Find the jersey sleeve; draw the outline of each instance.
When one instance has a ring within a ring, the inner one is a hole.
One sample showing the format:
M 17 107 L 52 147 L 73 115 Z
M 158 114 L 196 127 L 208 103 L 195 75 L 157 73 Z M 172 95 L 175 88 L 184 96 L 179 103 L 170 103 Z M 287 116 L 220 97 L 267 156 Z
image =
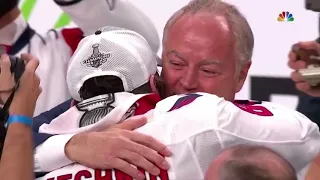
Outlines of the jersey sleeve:
M 65 102 L 52 109 L 37 116 L 33 118 L 33 135 L 35 150 L 34 156 L 35 166 L 35 172 L 45 172 L 53 170 L 72 163 L 66 156 L 64 152 L 65 144 L 74 136 L 69 134 L 65 135 L 56 135 L 43 133 L 39 133 L 39 129 L 41 125 L 49 123 L 54 119 L 69 109 L 70 107 L 71 99 Z M 50 156 L 47 155 L 50 154 Z
M 68 142 L 74 135 L 75 134 L 64 134 L 62 135 L 57 135 L 49 137 L 45 142 L 36 147 L 34 155 L 35 168 L 34 172 L 49 172 L 62 167 L 74 163 L 66 156 L 65 151 L 65 147 Z
M 268 147 L 276 151 L 290 162 L 295 168 L 298 171 L 305 167 L 318 153 L 320 149 L 320 135 L 318 126 L 301 113 L 278 104 L 268 102 L 264 102 L 260 104 L 244 105 L 235 104 L 230 102 L 226 102 L 226 106 L 219 111 L 218 118 L 220 123 L 217 131 L 221 138 L 220 141 L 225 146 L 230 146 L 228 139 L 233 136 L 234 143 L 241 142 L 251 144 L 255 144 Z M 229 118 L 223 118 L 227 116 Z
M 94 4 L 91 0 L 54 0 L 62 9 L 65 12 L 69 15 L 75 24 L 79 26 L 84 33 L 84 35 L 88 35 L 94 33 L 98 29 L 105 26 L 112 26 L 124 28 L 135 31 L 145 37 L 154 52 L 158 51 L 160 43 L 159 37 L 156 29 L 150 18 L 128 0 L 106 1 L 108 0 L 94 0 Z M 89 12 L 91 13 L 84 13 Z
M 184 141 L 187 136 L 198 141 L 190 144 L 195 144 L 200 147 L 192 149 L 201 149 L 204 147 L 212 147 L 211 152 L 219 152 L 226 148 L 239 144 L 247 144 L 264 146 L 277 152 L 285 158 L 299 171 L 309 163 L 317 154 L 320 148 L 320 135 L 318 126 L 305 116 L 298 112 L 277 104 L 265 102 L 258 104 L 249 102 L 245 103 L 234 103 L 217 97 L 217 96 L 204 93 L 197 93 L 195 94 L 183 95 L 168 98 L 158 103 L 153 116 L 153 120 L 166 121 L 167 125 L 164 127 L 171 127 L 170 132 L 174 132 L 174 142 L 178 143 Z M 201 138 L 198 139 L 194 137 L 205 137 L 206 141 L 199 143 Z M 169 142 L 165 137 L 162 142 L 173 143 L 172 137 Z M 156 134 L 155 130 L 150 129 L 150 133 Z M 209 132 L 210 136 L 204 135 Z

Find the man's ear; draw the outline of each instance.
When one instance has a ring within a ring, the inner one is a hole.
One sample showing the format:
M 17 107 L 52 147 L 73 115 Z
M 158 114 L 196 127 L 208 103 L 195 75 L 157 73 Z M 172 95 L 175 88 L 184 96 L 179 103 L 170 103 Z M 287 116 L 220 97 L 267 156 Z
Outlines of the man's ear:
M 151 75 L 149 79 L 150 86 L 153 93 L 158 93 L 158 91 L 156 87 L 156 81 L 157 83 L 156 77 L 157 79 L 156 75 Z
M 78 104 L 79 103 L 75 100 L 73 98 L 70 104 L 70 108 Z
M 242 88 L 246 79 L 248 75 L 248 72 L 251 66 L 251 61 L 249 62 L 243 67 L 239 73 L 239 76 L 237 80 L 236 91 L 237 92 L 239 92 Z

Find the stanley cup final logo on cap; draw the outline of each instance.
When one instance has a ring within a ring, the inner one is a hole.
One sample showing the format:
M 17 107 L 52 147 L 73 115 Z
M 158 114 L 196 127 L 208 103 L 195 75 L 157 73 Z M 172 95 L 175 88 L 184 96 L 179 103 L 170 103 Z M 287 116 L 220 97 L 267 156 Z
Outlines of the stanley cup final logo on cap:
M 93 54 L 87 59 L 83 61 L 82 60 L 82 64 L 88 67 L 97 68 L 98 68 L 103 64 L 111 57 L 111 53 L 101 53 L 99 50 L 99 44 L 95 44 L 93 45 L 92 46 L 93 50 Z

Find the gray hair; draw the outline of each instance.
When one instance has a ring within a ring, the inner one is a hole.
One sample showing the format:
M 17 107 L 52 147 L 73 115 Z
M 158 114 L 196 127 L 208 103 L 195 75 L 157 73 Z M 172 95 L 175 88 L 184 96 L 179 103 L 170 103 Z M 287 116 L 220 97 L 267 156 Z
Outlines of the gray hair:
M 235 42 L 234 50 L 234 54 L 238 61 L 239 61 L 238 66 L 242 67 L 250 62 L 251 62 L 254 44 L 254 39 L 253 34 L 248 22 L 245 18 L 239 11 L 236 7 L 225 2 L 218 0 L 192 0 L 190 3 L 172 15 L 170 19 L 167 22 L 164 29 L 163 39 L 162 43 L 164 44 L 167 38 L 167 33 L 169 28 L 180 18 L 185 14 L 189 13 L 194 14 L 201 12 L 209 12 L 215 15 L 222 15 L 226 20 L 228 24 L 229 29 L 232 34 L 233 38 Z
M 274 151 L 265 147 L 261 146 L 247 145 L 238 145 L 227 149 L 231 153 L 229 159 L 225 161 L 219 173 L 219 179 L 224 180 L 230 180 L 234 179 L 243 180 L 251 179 L 268 180 L 279 180 L 277 179 L 286 180 L 297 180 L 296 172 L 293 166 L 285 159 L 280 155 Z M 272 155 L 277 161 L 281 163 L 285 170 L 277 173 L 272 171 L 266 167 L 267 162 L 265 156 L 266 155 Z

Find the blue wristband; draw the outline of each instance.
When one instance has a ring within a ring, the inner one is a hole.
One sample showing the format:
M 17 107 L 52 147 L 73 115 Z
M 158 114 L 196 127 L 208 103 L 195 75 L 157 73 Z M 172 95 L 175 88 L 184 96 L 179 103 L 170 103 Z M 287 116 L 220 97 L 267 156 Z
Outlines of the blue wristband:
M 13 123 L 21 123 L 31 127 L 32 125 L 32 119 L 26 116 L 18 115 L 11 115 L 13 116 L 9 116 L 6 126 L 8 128 L 9 125 Z

